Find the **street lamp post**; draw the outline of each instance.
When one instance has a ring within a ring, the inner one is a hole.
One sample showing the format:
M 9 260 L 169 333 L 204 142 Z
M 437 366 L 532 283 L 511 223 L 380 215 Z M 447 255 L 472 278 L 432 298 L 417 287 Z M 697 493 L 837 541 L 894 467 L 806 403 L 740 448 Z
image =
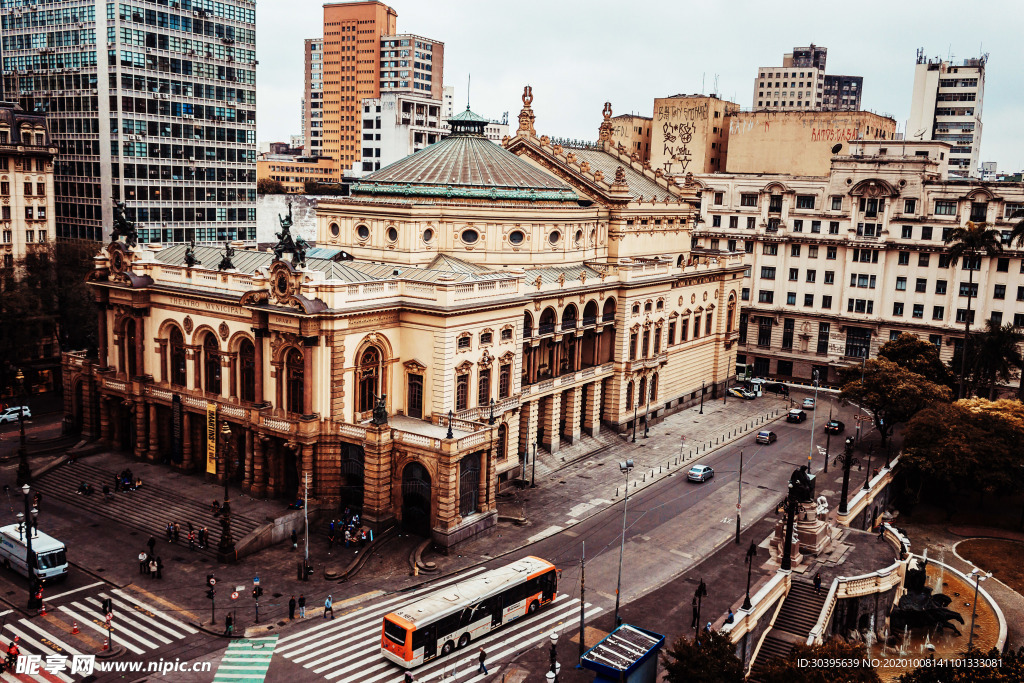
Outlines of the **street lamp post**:
M 871 462 L 873 454 L 873 446 L 868 448 L 868 465 L 866 469 L 866 473 L 865 482 L 863 488 L 865 490 L 870 490 L 871 466 Z
M 32 609 L 40 607 L 37 596 L 39 589 L 39 584 L 36 573 L 36 560 L 32 545 L 32 530 L 39 510 L 31 506 L 30 487 L 26 482 L 21 488 L 24 495 L 25 512 L 16 514 L 25 536 L 26 546 L 26 561 L 28 572 L 29 585 L 28 608 Z
M 750 590 L 752 566 L 754 559 L 757 554 L 757 548 L 755 543 L 751 540 L 751 544 L 746 553 L 746 557 L 745 561 L 748 567 L 748 574 L 745 599 L 741 607 L 744 610 L 750 610 L 752 605 L 750 598 Z
M 648 438 L 649 422 L 649 417 L 650 401 L 651 389 L 648 385 L 645 390 L 647 395 L 646 400 L 644 420 L 644 433 L 643 435 L 645 439 Z
M 973 646 L 974 629 L 975 623 L 977 601 L 980 582 L 992 577 L 992 573 L 983 573 L 978 568 L 974 568 L 969 575 L 974 581 L 975 585 L 974 600 L 972 606 L 971 628 L 970 629 L 969 642 L 967 648 L 968 654 Z
M 235 546 L 231 531 L 231 511 L 229 497 L 229 485 L 232 457 L 231 429 L 227 421 L 223 421 L 220 433 L 223 440 L 223 466 L 224 488 L 224 501 L 221 511 L 221 523 L 222 529 L 218 553 L 223 562 L 234 558 Z
M 615 625 L 617 626 L 621 623 L 619 613 L 621 581 L 624 546 L 624 540 L 626 527 L 629 491 L 629 473 L 634 466 L 634 462 L 631 458 L 619 463 L 620 472 L 624 473 L 626 481 L 623 514 L 622 533 L 620 541 L 620 555 L 618 569 L 618 575 L 616 591 L 615 610 Z
M 549 670 L 546 674 L 546 680 L 549 683 L 557 683 L 560 670 L 560 665 L 557 661 L 557 649 L 558 633 L 553 631 L 550 635 L 549 664 Z
M 824 473 L 828 474 L 828 467 L 830 455 L 830 442 L 831 432 L 827 428 L 826 433 L 826 446 L 824 468 Z M 832 419 L 832 406 L 830 400 L 830 405 L 829 420 L 827 426 L 831 423 Z
M 699 414 L 703 415 L 703 407 L 705 388 L 705 381 L 702 380 L 702 386 L 700 403 L 700 407 Z
M 542 440 L 541 428 L 538 428 L 537 442 L 534 445 L 534 454 L 531 473 L 531 488 L 536 488 L 535 478 L 536 464 Z
M 634 415 L 632 435 L 632 442 L 635 443 L 636 439 L 637 413 L 638 409 L 639 397 L 637 397 L 637 401 L 634 407 Z
M 24 423 L 24 409 L 26 400 L 25 381 L 23 371 L 19 368 L 15 377 L 17 383 L 20 391 L 19 420 L 19 438 L 20 438 L 18 451 L 19 463 L 17 473 L 16 485 L 21 486 L 31 483 L 32 478 L 30 465 L 28 459 L 26 444 L 26 437 Z
M 808 473 L 813 472 L 812 464 L 814 447 L 815 429 L 817 402 L 817 396 L 819 384 L 819 370 L 815 368 L 812 373 L 814 389 L 814 409 L 812 412 L 812 419 L 810 443 L 808 459 Z
M 848 506 L 847 502 L 849 487 L 850 471 L 852 464 L 857 464 L 858 460 L 853 455 L 853 436 L 846 439 L 843 452 L 837 455 L 835 459 L 835 463 L 842 463 L 843 469 L 843 480 L 839 510 L 839 514 L 847 514 L 848 510 Z
M 785 535 L 783 546 L 783 555 L 781 561 L 781 569 L 789 572 L 792 568 L 792 539 L 796 508 L 799 503 L 795 496 L 793 484 L 791 482 L 788 486 L 788 491 L 785 503 L 786 520 Z

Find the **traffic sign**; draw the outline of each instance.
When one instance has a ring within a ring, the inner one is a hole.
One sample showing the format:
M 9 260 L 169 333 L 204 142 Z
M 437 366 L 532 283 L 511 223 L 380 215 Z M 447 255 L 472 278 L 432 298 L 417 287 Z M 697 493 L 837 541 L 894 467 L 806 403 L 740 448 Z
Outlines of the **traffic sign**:
M 108 622 L 112 620 L 112 613 L 107 613 L 106 617 L 106 621 L 108 621 Z
M 246 588 L 244 585 L 237 585 L 234 590 L 237 592 L 244 592 Z
M 258 576 L 256 577 L 254 577 L 253 582 L 254 585 L 258 585 L 260 584 L 260 580 Z
M 234 592 L 232 592 L 231 597 L 232 600 L 234 600 L 238 599 L 239 595 L 240 594 L 236 591 Z
M 208 582 L 210 586 L 214 586 L 216 584 L 216 580 L 214 577 L 210 577 Z

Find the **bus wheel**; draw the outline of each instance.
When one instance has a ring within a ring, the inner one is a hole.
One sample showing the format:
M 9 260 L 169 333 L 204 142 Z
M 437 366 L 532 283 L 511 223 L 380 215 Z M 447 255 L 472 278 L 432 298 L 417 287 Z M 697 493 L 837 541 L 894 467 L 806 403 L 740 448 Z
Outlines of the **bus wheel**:
M 441 649 L 442 655 L 447 655 L 451 653 L 454 648 L 454 642 L 450 640 L 445 642 Z
M 459 639 L 458 646 L 460 649 L 465 647 L 469 644 L 470 640 L 470 636 L 468 633 L 464 633 Z
M 9 560 L 6 558 L 4 558 L 3 563 L 3 568 L 6 570 L 10 570 L 11 566 Z
M 539 608 L 539 602 L 535 600 L 535 601 L 531 602 L 528 608 L 528 614 L 534 614 Z

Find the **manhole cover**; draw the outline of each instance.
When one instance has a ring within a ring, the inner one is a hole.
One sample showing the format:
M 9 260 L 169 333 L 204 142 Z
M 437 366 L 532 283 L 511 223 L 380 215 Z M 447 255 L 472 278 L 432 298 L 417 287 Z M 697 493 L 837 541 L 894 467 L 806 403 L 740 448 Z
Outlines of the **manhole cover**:
M 282 597 L 283 594 L 278 592 L 272 594 L 274 598 L 278 598 Z

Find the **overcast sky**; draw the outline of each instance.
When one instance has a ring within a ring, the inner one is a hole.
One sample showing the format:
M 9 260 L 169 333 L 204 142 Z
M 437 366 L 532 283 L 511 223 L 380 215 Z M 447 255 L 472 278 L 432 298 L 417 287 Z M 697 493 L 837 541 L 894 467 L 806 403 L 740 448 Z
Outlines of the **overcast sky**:
M 537 134 L 595 140 L 604 101 L 612 101 L 614 115 L 631 112 L 651 116 L 654 98 L 681 93 L 716 92 L 749 108 L 758 66 L 781 66 L 783 54 L 811 42 L 828 48 L 827 73 L 864 76 L 863 108 L 894 116 L 902 132 L 910 109 L 916 49 L 923 46 L 926 56 L 961 60 L 988 53 L 983 118 L 982 161 L 997 160 L 1000 170 L 1024 170 L 1024 30 L 1024 3 L 1020 0 L 864 0 L 854 3 L 790 0 L 771 3 L 743 0 L 692 2 L 688 0 L 522 0 L 506 3 L 453 0 L 393 0 L 399 32 L 417 34 L 445 42 L 445 85 L 454 85 L 457 110 L 465 104 L 467 74 L 472 74 L 471 104 L 475 112 L 493 119 L 508 111 L 514 134 L 524 84 L 533 85 Z M 322 36 L 322 3 L 311 0 L 264 0 L 257 7 L 258 74 L 258 140 L 287 142 L 289 134 L 299 134 L 303 73 L 303 39 Z

